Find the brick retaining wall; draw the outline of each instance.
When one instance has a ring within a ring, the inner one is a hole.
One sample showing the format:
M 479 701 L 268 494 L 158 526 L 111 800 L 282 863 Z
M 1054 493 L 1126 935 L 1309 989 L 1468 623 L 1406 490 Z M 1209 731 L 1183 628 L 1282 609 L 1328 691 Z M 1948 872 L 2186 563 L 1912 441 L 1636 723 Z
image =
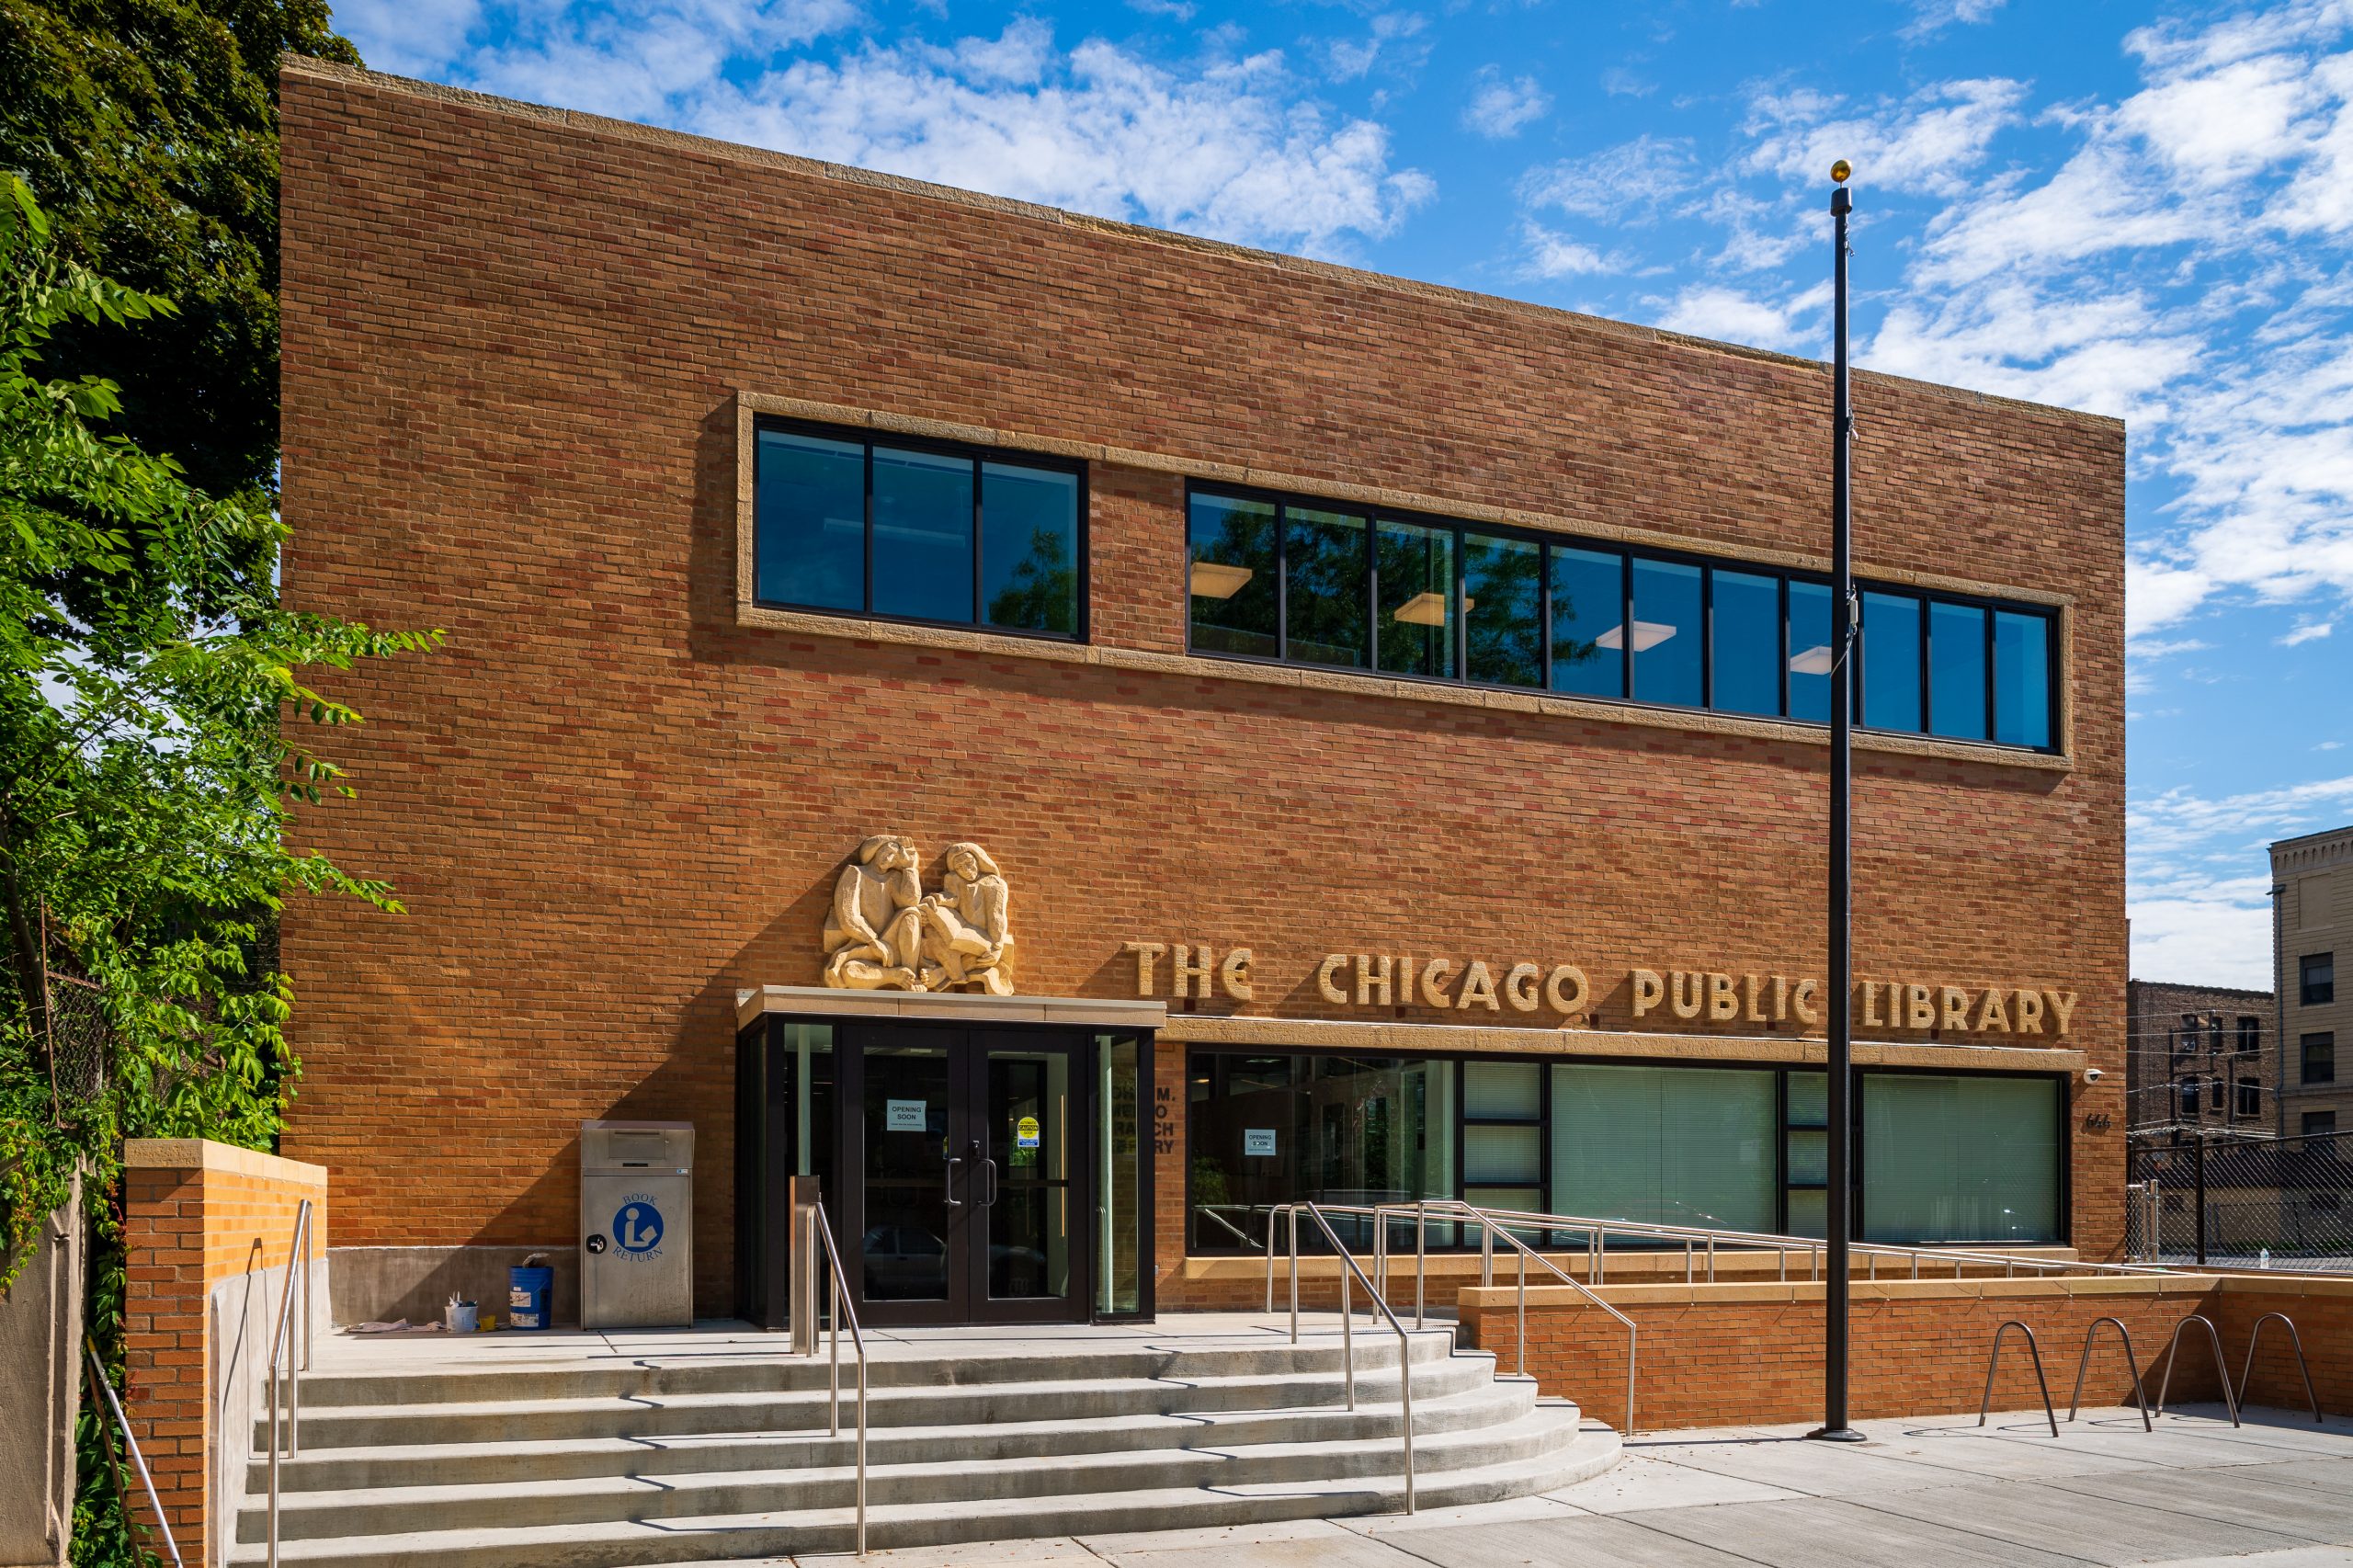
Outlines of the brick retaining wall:
M 2033 1330 L 2063 1418 L 2087 1331 L 2097 1318 L 2113 1315 L 2128 1327 L 2152 1403 L 2174 1326 L 2194 1312 L 2218 1324 L 2231 1377 L 2241 1376 L 2249 1331 L 2264 1311 L 2286 1311 L 2297 1324 L 2325 1412 L 2353 1414 L 2353 1281 L 2184 1276 L 1854 1282 L 1850 1408 L 1855 1418 L 1963 1414 L 1979 1408 L 1994 1335 L 2004 1320 L 2018 1319 Z M 1600 1293 L 1638 1324 L 1636 1418 L 1643 1429 L 1797 1422 L 1821 1415 L 1822 1286 L 1794 1285 L 1604 1286 Z M 1621 1324 L 1562 1287 L 1529 1290 L 1527 1367 L 1546 1392 L 1574 1397 L 1591 1415 L 1614 1426 L 1624 1422 L 1626 1333 Z M 1461 1291 L 1465 1339 L 1495 1352 L 1506 1372 L 1521 1367 L 1514 1290 L 1499 1287 Z M 2306 1402 L 2286 1336 L 2273 1325 L 2255 1369 L 2252 1403 L 2300 1409 Z M 2105 1329 L 2085 1381 L 2086 1405 L 2128 1404 L 2132 1388 L 2119 1342 Z M 2024 1344 L 2014 1332 L 2006 1343 L 1992 1401 L 1996 1411 L 2040 1405 Z M 2219 1399 L 2211 1352 L 2195 1327 L 2186 1334 L 2171 1399 Z

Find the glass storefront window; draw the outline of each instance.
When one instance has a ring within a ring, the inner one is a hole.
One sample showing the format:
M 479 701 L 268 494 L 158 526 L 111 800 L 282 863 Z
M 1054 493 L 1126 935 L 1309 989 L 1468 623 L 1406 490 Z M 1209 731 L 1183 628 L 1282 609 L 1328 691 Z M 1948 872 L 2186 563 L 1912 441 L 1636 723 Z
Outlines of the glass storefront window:
M 972 619 L 974 570 L 973 463 L 971 459 L 877 446 L 872 449 L 873 523 L 872 608 L 876 614 L 933 620 L 969 621 Z
M 1100 1178 L 1097 1200 L 1099 1233 L 1097 1312 L 1103 1314 L 1134 1313 L 1142 1311 L 1142 1220 L 1152 1197 L 1145 1187 L 1143 1161 L 1144 1062 L 1138 1040 L 1131 1036 L 1102 1035 L 1096 1038 L 1097 1113 L 1099 1117 Z
M 1632 564 L 1632 620 L 1628 631 L 1632 659 L 1632 696 L 1643 702 L 1699 707 L 1702 698 L 1701 574 L 1699 566 L 1636 558 Z
M 1455 672 L 1455 616 L 1454 532 L 1450 529 L 1382 520 L 1377 529 L 1378 620 L 1377 625 L 1378 665 L 1385 672 L 1449 678 Z
M 1827 585 L 1791 581 L 1789 585 L 1788 636 L 1789 717 L 1827 722 L 1831 717 L 1833 659 L 1832 593 Z
M 1624 561 L 1619 554 L 1556 546 L 1551 551 L 1551 575 L 1552 656 L 1552 687 L 1557 691 L 1610 698 L 1624 697 L 1623 614 Z
M 1863 1234 L 1866 1240 L 1902 1244 L 1982 1243 L 2036 1244 L 2058 1241 L 2063 1233 L 2060 1210 L 2060 1085 L 2049 1078 L 1870 1074 L 1862 1080 Z
M 1276 509 L 1270 503 L 1195 493 L 1190 501 L 1189 526 L 1191 644 L 1196 650 L 1270 659 L 1279 656 Z
M 759 431 L 757 448 L 757 596 L 762 601 L 857 611 L 864 608 L 865 557 L 865 449 L 861 443 L 832 440 L 771 429 Z
M 1287 578 L 1285 657 L 1289 662 L 1351 667 L 1368 664 L 1367 575 L 1368 525 L 1363 517 L 1293 506 L 1284 507 L 1283 549 Z
M 1465 531 L 1463 537 L 1468 676 L 1473 682 L 1513 687 L 1543 686 L 1542 547 L 1534 541 Z
M 1751 1232 L 1774 1231 L 1779 1160 L 1775 1074 L 1768 1070 L 1563 1064 L 1552 1066 L 1551 1209 L 1553 1212 Z
M 2008 744 L 2044 747 L 2052 745 L 2050 702 L 2049 619 L 2042 616 L 1996 610 L 1994 616 L 1994 654 L 1995 699 L 1995 741 Z
M 1711 703 L 1717 710 L 1747 714 L 1776 715 L 1780 711 L 1780 616 L 1779 578 L 1715 569 L 1711 574 Z
M 1987 613 L 1980 607 L 1935 602 L 1930 605 L 1929 635 L 1929 716 L 1932 733 L 1944 737 L 1982 740 L 1987 737 Z
M 1861 724 L 1874 729 L 1914 732 L 1921 730 L 1921 601 L 1909 596 L 1867 593 L 1862 596 Z
M 1264 1249 L 1268 1209 L 1298 1199 L 1351 1205 L 1452 1198 L 1455 1193 L 1453 1062 L 1335 1054 L 1269 1054 L 1196 1051 L 1190 1059 L 1188 1103 L 1188 1182 L 1187 1236 L 1188 1248 L 1204 1252 Z M 1370 1241 L 1369 1226 L 1335 1217 L 1335 1230 L 1351 1249 Z M 1301 1250 L 1322 1250 L 1310 1227 L 1301 1233 Z
M 1079 629 L 1079 481 L 1074 473 L 984 461 L 981 472 L 983 581 L 981 590 L 983 620 L 995 626 L 1074 635 Z

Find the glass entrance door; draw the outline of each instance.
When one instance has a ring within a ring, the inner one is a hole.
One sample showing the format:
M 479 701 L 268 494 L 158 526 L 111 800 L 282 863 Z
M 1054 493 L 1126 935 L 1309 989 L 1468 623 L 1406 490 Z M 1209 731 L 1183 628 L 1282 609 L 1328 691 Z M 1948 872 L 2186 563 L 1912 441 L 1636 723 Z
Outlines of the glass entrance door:
M 1081 1066 L 1090 1040 L 1011 1031 L 871 1027 L 847 1031 L 853 1086 L 844 1096 L 845 1261 L 854 1275 L 861 1320 L 885 1324 L 1073 1321 L 1087 1316 L 1092 1263 L 1087 1106 L 1094 1085 Z

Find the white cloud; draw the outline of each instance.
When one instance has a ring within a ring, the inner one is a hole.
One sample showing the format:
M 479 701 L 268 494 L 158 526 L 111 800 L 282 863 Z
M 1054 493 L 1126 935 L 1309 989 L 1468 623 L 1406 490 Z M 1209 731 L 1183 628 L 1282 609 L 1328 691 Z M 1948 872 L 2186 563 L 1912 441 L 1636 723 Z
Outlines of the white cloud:
M 1628 67 L 1619 65 L 1610 67 L 1603 72 L 1600 82 L 1605 93 L 1612 97 L 1643 97 L 1656 91 L 1656 84 L 1642 76 Z
M 1966 187 L 1962 176 L 1982 164 L 1995 135 L 2018 122 L 2026 85 L 2005 77 L 1941 82 L 1899 102 L 1885 100 L 1849 111 L 1843 100 L 1809 91 L 1759 94 L 1752 99 L 1745 131 L 1753 142 L 1745 161 L 1750 171 L 1817 185 L 1825 180 L 1833 162 L 1843 157 L 1854 163 L 1859 183 L 1866 187 L 1960 195 Z
M 1695 176 L 1688 143 L 1645 135 L 1599 153 L 1532 168 L 1521 178 L 1518 194 L 1523 204 L 1532 208 L 1555 208 L 1573 216 L 1624 219 L 1630 212 L 1642 213 L 1690 188 Z
M 1144 15 L 1168 17 L 1179 22 L 1190 21 L 1196 14 L 1197 6 L 1188 0 L 1125 0 L 1128 6 Z
M 1369 74 L 1386 55 L 1398 69 L 1411 70 L 1427 57 L 1428 42 L 1401 51 L 1396 47 L 1422 35 L 1427 26 L 1426 17 L 1412 13 L 1392 12 L 1375 16 L 1362 40 L 1334 40 L 1324 47 L 1332 76 L 1337 81 L 1347 82 Z
M 1657 323 L 1666 329 L 1709 338 L 1791 352 L 1803 352 L 1819 347 L 1820 331 L 1800 324 L 1807 318 L 1816 316 L 1831 302 L 1826 284 L 1778 302 L 1722 286 L 1702 285 L 1686 289 L 1667 302 Z
M 2005 0 L 1915 0 L 1914 20 L 1898 33 L 1908 40 L 1924 40 L 1953 25 L 1973 25 L 1987 21 L 2004 6 Z
M 2329 637 L 2333 631 L 2333 622 L 2323 620 L 2303 622 L 2275 640 L 2279 645 L 2291 647 L 2308 642 Z
M 2210 799 L 2180 787 L 2127 804 L 2126 828 L 2136 853 L 2162 858 L 2200 847 L 2217 838 L 2256 848 L 2270 840 L 2327 826 L 2325 820 L 2353 806 L 2353 775 Z
M 860 17 L 852 0 L 649 0 L 615 10 L 543 6 L 519 0 L 494 7 L 505 42 L 467 53 L 458 62 L 465 83 L 492 92 L 628 119 L 670 122 L 681 102 L 710 91 L 732 59 L 771 56 L 848 26 Z
M 1548 278 L 1621 271 L 1625 264 L 1552 230 L 1531 222 L 1523 225 L 1523 234 L 1528 249 L 1526 270 L 1537 277 Z
M 454 51 L 483 19 L 480 0 L 343 0 L 333 7 L 333 27 L 352 41 L 370 67 L 397 74 L 431 75 L 448 63 Z
M 2186 878 L 2168 891 L 2127 897 L 2126 913 L 2131 925 L 2130 972 L 2135 979 L 2268 991 L 2273 985 L 2271 915 L 2268 876 L 2202 881 Z
M 1031 45 L 1042 25 L 1017 21 L 997 40 L 966 40 L 949 51 L 870 46 L 832 65 L 803 59 L 738 86 L 714 83 L 685 115 L 689 129 L 825 159 L 1232 240 L 1331 255 L 1345 248 L 1349 235 L 1385 235 L 1436 193 L 1433 181 L 1416 170 L 1392 168 L 1386 129 L 1366 119 L 1335 120 L 1300 91 L 1277 52 L 1214 62 L 1183 75 L 1094 40 L 1064 54 Z
M 1551 110 L 1552 101 L 1532 76 L 1523 75 L 1506 81 L 1497 66 L 1483 66 L 1475 78 L 1472 96 L 1461 117 L 1464 126 L 1481 135 L 1493 139 L 1509 139 Z

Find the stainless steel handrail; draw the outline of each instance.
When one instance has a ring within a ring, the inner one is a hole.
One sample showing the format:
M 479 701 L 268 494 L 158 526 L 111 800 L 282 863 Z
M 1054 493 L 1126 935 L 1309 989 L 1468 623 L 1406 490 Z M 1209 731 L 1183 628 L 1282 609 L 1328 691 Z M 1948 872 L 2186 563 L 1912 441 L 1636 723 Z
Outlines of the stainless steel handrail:
M 2154 1430 L 2144 1389 L 2128 1328 L 2120 1319 L 2112 1316 L 2101 1316 L 2088 1326 L 2079 1360 L 2078 1372 L 2071 1400 L 2070 1423 L 2074 1422 L 2079 1414 L 2081 1395 L 2097 1329 L 2102 1324 L 2112 1324 L 2119 1333 L 2133 1381 L 2136 1402 L 2144 1422 L 2144 1431 Z
M 287 1437 L 282 1449 L 285 1455 L 299 1455 L 299 1372 L 308 1366 L 311 1344 L 309 1322 L 312 1312 L 310 1199 L 300 1200 L 288 1254 L 288 1279 L 281 1294 L 280 1308 L 268 1355 L 269 1446 L 267 1518 L 267 1564 L 276 1568 L 278 1562 L 278 1528 L 281 1446 L 278 1437 L 280 1362 L 285 1362 L 287 1381 Z M 296 1318 L 293 1304 L 299 1293 L 303 1305 L 299 1318 L 300 1355 L 295 1354 Z
M 1998 1358 L 2004 1337 L 2010 1328 L 2017 1328 L 2026 1336 L 2052 1437 L 2060 1436 L 2035 1335 L 2030 1326 L 2019 1320 L 2006 1320 L 1998 1326 L 1992 1346 L 1987 1377 L 1978 1426 L 1982 1427 L 1986 1425 L 1992 1392 L 1998 1367 Z
M 150 1471 L 130 1424 L 94 1344 L 85 1334 L 85 1357 L 98 1386 L 130 1451 L 155 1519 L 155 1528 L 164 1540 L 176 1568 L 185 1568 L 184 1561 L 160 1502 Z M 132 1516 L 130 1498 L 121 1499 L 127 1535 Z M 115 1478 L 120 1483 L 119 1461 L 115 1462 Z
M 1388 1225 L 1383 1214 L 1415 1213 L 1416 1223 L 1417 1251 L 1417 1312 L 1421 1302 L 1420 1277 L 1427 1271 L 1419 1266 L 1427 1260 L 1426 1243 L 1428 1213 L 1434 1211 L 1460 1221 L 1465 1216 L 1482 1226 L 1483 1284 L 1492 1282 L 1492 1243 L 1498 1234 L 1518 1255 L 1517 1301 L 1518 1375 L 1527 1377 L 1527 1264 L 1531 1259 L 1622 1325 L 1629 1334 L 1623 1437 L 1635 1434 L 1635 1398 L 1638 1327 L 1634 1320 L 1520 1239 L 1489 1211 L 1461 1200 L 1426 1200 L 1413 1205 L 1378 1206 L 1376 1225 L 1384 1239 Z
M 1412 1392 L 1412 1340 L 1402 1321 L 1372 1285 L 1347 1248 L 1343 1245 L 1318 1205 L 1303 1202 L 1286 1206 L 1291 1265 L 1291 1343 L 1298 1342 L 1298 1212 L 1304 1210 L 1346 1267 L 1340 1276 L 1345 1392 L 1347 1410 L 1356 1410 L 1356 1386 L 1352 1338 L 1353 1310 L 1348 1283 L 1350 1276 L 1362 1284 L 1369 1298 L 1398 1335 L 1405 1513 L 1416 1512 Z M 1269 1229 L 1271 1243 L 1272 1217 L 1270 1213 Z
M 2280 1322 L 2289 1334 L 2307 1392 L 2308 1401 L 2316 1424 L 2325 1424 L 2314 1386 L 2295 1325 L 2283 1312 L 2267 1312 L 2257 1319 L 2251 1331 L 2245 1364 L 2236 1396 L 2238 1403 L 2243 1409 L 2251 1377 L 2261 1330 L 2266 1323 L 2276 1320 Z
M 2177 1322 L 2168 1345 L 2165 1372 L 2161 1380 L 2156 1413 L 2163 1414 L 2167 1401 L 2171 1375 L 2177 1357 L 2178 1344 L 2182 1333 L 2192 1322 L 2201 1325 L 2209 1337 L 2227 1412 L 2234 1427 L 2241 1426 L 2237 1404 L 2228 1374 L 2218 1330 L 2211 1320 L 2200 1314 L 2190 1314 Z
M 839 1357 L 841 1323 L 847 1318 L 858 1363 L 858 1411 L 856 1453 L 856 1552 L 862 1559 L 868 1554 L 867 1510 L 868 1490 L 868 1354 L 855 1310 L 850 1306 L 845 1275 L 824 1205 L 821 1200 L 813 1205 L 814 1226 L 830 1270 L 830 1312 L 829 1435 L 838 1437 L 840 1422 Z

